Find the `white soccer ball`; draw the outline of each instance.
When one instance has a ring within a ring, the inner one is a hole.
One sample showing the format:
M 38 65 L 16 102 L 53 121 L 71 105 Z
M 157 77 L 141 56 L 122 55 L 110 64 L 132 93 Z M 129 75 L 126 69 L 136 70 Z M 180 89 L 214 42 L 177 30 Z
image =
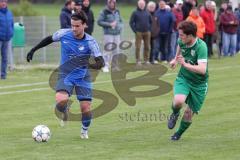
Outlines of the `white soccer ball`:
M 45 125 L 38 125 L 33 129 L 32 133 L 32 137 L 35 141 L 40 142 L 46 142 L 50 139 L 51 135 L 50 129 Z

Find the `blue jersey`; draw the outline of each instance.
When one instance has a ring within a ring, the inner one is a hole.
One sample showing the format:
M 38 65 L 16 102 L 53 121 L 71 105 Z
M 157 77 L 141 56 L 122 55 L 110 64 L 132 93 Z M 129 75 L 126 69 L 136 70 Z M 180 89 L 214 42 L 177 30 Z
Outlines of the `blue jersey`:
M 71 29 L 60 29 L 60 30 L 53 34 L 52 38 L 54 42 L 60 41 L 61 43 L 61 65 L 75 57 L 80 56 L 91 56 L 95 57 L 102 56 L 98 45 L 95 39 L 91 36 L 85 33 L 84 38 L 82 39 L 77 39 L 75 38 Z
M 95 39 L 91 36 L 85 33 L 83 38 L 81 39 L 76 39 L 71 29 L 60 29 L 60 30 L 53 34 L 52 38 L 54 42 L 60 41 L 61 43 L 61 57 L 59 75 L 59 81 L 61 78 L 62 84 L 61 82 L 62 85 L 73 86 L 81 86 L 89 88 L 90 87 L 91 88 L 90 82 L 91 80 L 89 72 L 87 68 L 88 61 L 90 57 L 90 56 L 97 57 L 102 56 L 100 49 Z M 82 61 L 86 63 L 82 63 L 79 61 Z

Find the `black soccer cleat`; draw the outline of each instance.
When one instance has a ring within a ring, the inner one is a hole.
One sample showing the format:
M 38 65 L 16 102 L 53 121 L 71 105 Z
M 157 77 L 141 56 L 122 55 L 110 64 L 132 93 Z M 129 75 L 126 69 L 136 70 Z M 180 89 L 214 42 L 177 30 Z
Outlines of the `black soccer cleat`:
M 179 116 L 179 113 L 177 114 L 172 113 L 170 116 L 170 117 L 168 121 L 168 127 L 169 129 L 173 129 L 175 126 Z
M 176 133 L 178 132 L 174 133 L 175 134 L 171 136 L 171 140 L 174 141 L 178 141 L 181 137 L 182 136 Z

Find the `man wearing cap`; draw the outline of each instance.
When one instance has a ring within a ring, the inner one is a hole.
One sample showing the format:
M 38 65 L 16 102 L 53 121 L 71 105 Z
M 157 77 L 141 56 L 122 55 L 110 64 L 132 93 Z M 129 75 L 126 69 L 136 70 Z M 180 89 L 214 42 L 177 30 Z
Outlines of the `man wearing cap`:
M 104 55 L 105 67 L 103 68 L 103 72 L 109 72 L 110 66 L 111 66 L 112 71 L 120 71 L 118 59 L 119 49 L 120 39 L 120 35 L 122 30 L 123 24 L 122 19 L 120 15 L 120 11 L 116 8 L 116 0 L 108 0 L 106 8 L 102 10 L 97 21 L 98 25 L 102 27 L 104 32 Z
M 83 4 L 82 0 L 75 0 L 75 2 L 74 11 L 72 12 L 80 12 L 82 10 L 82 6 Z
M 8 10 L 7 5 L 8 0 L 0 0 L 0 40 L 1 58 L 1 79 L 6 79 L 7 73 L 7 57 L 9 45 L 10 41 L 13 36 L 13 27 L 14 25 L 13 16 L 10 10 Z

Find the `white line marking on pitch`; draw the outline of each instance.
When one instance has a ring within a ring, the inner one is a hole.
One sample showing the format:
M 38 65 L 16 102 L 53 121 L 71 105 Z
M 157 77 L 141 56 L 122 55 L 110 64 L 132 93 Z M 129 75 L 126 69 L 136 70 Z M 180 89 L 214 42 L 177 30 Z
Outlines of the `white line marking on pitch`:
M 48 88 L 38 88 L 26 90 L 25 90 L 14 91 L 4 92 L 1 93 L 0 91 L 0 95 L 6 95 L 18 93 L 24 93 L 37 91 L 50 90 L 49 86 Z
M 37 83 L 21 84 L 5 86 L 0 87 L 0 89 L 7 89 L 21 87 L 31 86 L 44 85 L 49 83 L 47 82 L 37 82 Z M 18 93 L 24 93 L 36 91 L 48 90 L 49 89 L 50 91 L 50 87 L 46 88 L 38 88 L 26 90 L 12 91 L 4 92 L 0 92 L 0 95 L 6 95 Z M 237 65 L 233 66 L 228 66 L 222 67 L 211 69 L 209 70 L 211 71 L 222 70 L 234 68 L 240 68 L 240 65 Z M 103 81 L 95 82 L 94 85 L 97 84 L 101 84 L 113 82 L 108 80 L 109 81 Z M 166 77 L 178 74 L 176 73 L 168 73 L 166 74 L 161 77 Z M 160 75 L 152 75 L 154 76 L 150 76 L 153 77 L 158 76 Z M 151 77 L 147 77 L 145 78 L 149 78 Z M 120 79 L 119 81 L 121 81 Z
M 47 84 L 47 82 L 36 82 L 38 83 L 34 83 L 20 84 L 14 85 L 4 86 L 0 87 L 0 89 L 7 89 L 21 87 L 34 86 L 40 85 Z

